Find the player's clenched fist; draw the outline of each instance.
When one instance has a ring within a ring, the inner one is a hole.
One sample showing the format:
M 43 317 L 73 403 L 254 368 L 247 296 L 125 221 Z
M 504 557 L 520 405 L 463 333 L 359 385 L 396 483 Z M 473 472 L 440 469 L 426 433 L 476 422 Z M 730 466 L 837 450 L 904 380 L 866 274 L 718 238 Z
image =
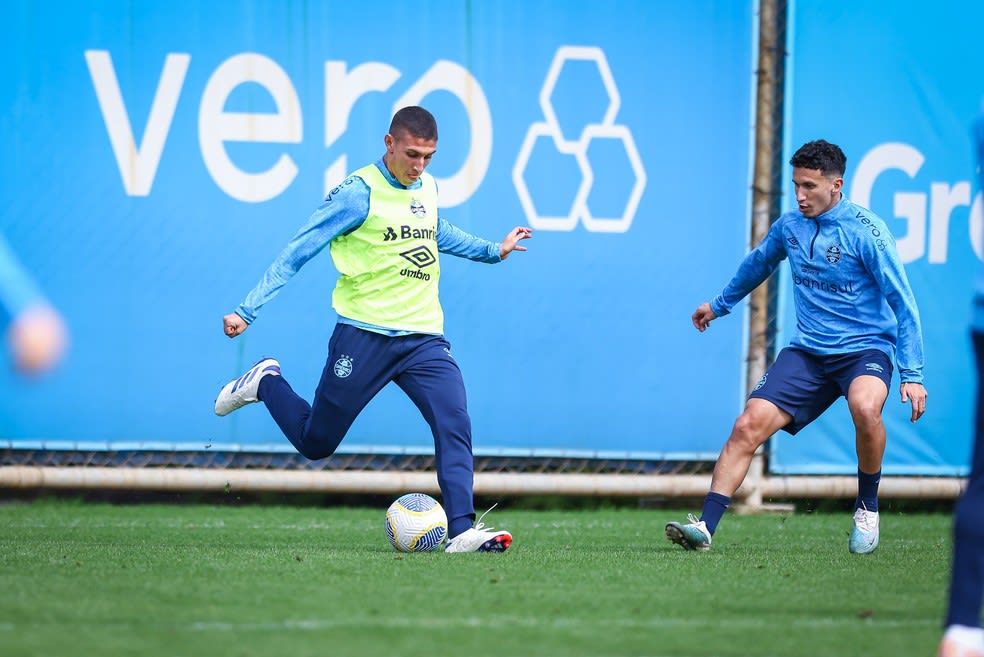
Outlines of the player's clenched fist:
M 247 322 L 238 314 L 234 312 L 223 316 L 224 334 L 230 338 L 233 338 L 245 331 L 248 326 Z

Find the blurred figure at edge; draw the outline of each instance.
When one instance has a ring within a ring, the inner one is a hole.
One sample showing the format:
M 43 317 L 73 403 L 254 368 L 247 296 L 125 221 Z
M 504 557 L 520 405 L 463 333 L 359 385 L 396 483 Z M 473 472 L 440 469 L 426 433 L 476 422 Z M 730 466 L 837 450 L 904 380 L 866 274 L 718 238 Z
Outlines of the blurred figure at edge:
M 953 527 L 953 556 L 945 630 L 938 652 L 938 657 L 984 657 L 984 631 L 981 627 L 982 595 L 984 595 L 984 266 L 977 275 L 972 312 L 971 331 L 976 363 L 977 383 L 973 449 L 969 480 L 955 508 Z M 984 182 L 984 102 L 972 129 L 979 182 Z
M 64 354 L 67 344 L 67 331 L 61 316 L 49 303 L 34 280 L 26 271 L 4 239 L 0 236 L 0 319 L 0 325 L 6 326 L 6 341 L 15 366 L 20 373 L 30 376 L 43 374 L 58 365 Z

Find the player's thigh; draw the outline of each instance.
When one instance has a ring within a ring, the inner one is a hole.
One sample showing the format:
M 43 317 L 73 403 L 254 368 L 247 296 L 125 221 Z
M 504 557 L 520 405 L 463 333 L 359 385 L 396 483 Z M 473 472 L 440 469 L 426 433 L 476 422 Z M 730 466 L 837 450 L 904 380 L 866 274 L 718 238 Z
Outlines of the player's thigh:
M 822 414 L 842 394 L 837 386 L 825 374 L 822 363 L 817 356 L 798 349 L 788 347 L 781 350 L 775 361 L 749 396 L 749 401 L 756 399 L 768 401 L 790 418 L 788 422 L 778 427 L 794 435 Z
M 450 351 L 448 343 L 442 337 L 435 337 L 421 344 L 407 360 L 395 381 L 427 418 L 446 416 L 467 416 L 467 402 L 462 374 Z
M 890 359 L 883 351 L 871 349 L 857 354 L 844 355 L 841 362 L 830 370 L 831 377 L 835 379 L 843 391 L 853 416 L 857 417 L 861 414 L 874 412 L 880 414 L 888 395 L 894 368 Z
M 744 410 L 738 421 L 740 425 L 744 423 L 748 430 L 764 440 L 793 421 L 793 416 L 768 399 L 752 397 L 747 402 Z
M 849 386 L 846 397 L 851 414 L 856 417 L 865 413 L 881 413 L 888 395 L 888 387 L 884 380 L 876 376 L 870 375 L 860 375 L 853 379 Z
M 312 406 L 312 414 L 317 420 L 341 423 L 350 422 L 391 379 L 394 375 L 398 358 L 392 338 L 339 323 L 336 328 L 329 343 L 329 351 Z

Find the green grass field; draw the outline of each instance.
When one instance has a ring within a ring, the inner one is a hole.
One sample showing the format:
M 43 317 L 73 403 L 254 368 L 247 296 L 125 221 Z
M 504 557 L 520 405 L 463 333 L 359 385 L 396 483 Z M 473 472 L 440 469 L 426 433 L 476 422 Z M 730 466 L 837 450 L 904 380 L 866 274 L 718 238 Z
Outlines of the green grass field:
M 48 501 L 0 505 L 0 656 L 244 656 L 313 657 L 418 655 L 623 656 L 866 657 L 934 654 L 944 607 L 951 547 L 949 514 L 883 513 L 881 547 L 871 556 L 856 556 L 846 550 L 851 519 L 848 513 L 725 517 L 710 553 L 688 553 L 666 542 L 661 528 L 668 520 L 682 520 L 686 513 L 654 510 L 528 511 L 494 510 L 486 521 L 515 533 L 513 546 L 506 554 L 398 554 L 387 544 L 383 527 L 384 508 L 307 508 L 283 506 L 112 505 Z

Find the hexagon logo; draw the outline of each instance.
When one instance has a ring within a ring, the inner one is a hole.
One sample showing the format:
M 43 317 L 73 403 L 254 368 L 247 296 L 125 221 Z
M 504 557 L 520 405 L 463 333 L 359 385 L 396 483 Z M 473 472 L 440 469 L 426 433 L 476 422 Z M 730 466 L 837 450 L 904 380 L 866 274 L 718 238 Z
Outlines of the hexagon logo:
M 590 232 L 627 232 L 630 228 L 646 185 L 646 174 L 629 127 L 614 123 L 621 103 L 619 92 L 603 51 L 597 47 L 563 46 L 556 53 L 549 69 L 538 99 L 546 121 L 532 124 L 527 132 L 513 168 L 513 182 L 528 222 L 536 229 L 560 231 L 573 231 L 580 222 Z M 557 116 L 553 94 L 566 62 L 585 61 L 592 63 L 605 91 L 605 111 L 600 123 L 586 123 L 580 130 L 576 139 L 566 139 Z M 527 184 L 527 170 L 537 141 L 549 137 L 558 153 L 575 157 L 582 178 L 566 215 L 541 215 L 534 201 L 537 192 Z M 594 182 L 594 176 L 588 154 L 592 139 L 619 140 L 634 180 L 620 215 L 608 217 L 592 217 L 587 201 Z

